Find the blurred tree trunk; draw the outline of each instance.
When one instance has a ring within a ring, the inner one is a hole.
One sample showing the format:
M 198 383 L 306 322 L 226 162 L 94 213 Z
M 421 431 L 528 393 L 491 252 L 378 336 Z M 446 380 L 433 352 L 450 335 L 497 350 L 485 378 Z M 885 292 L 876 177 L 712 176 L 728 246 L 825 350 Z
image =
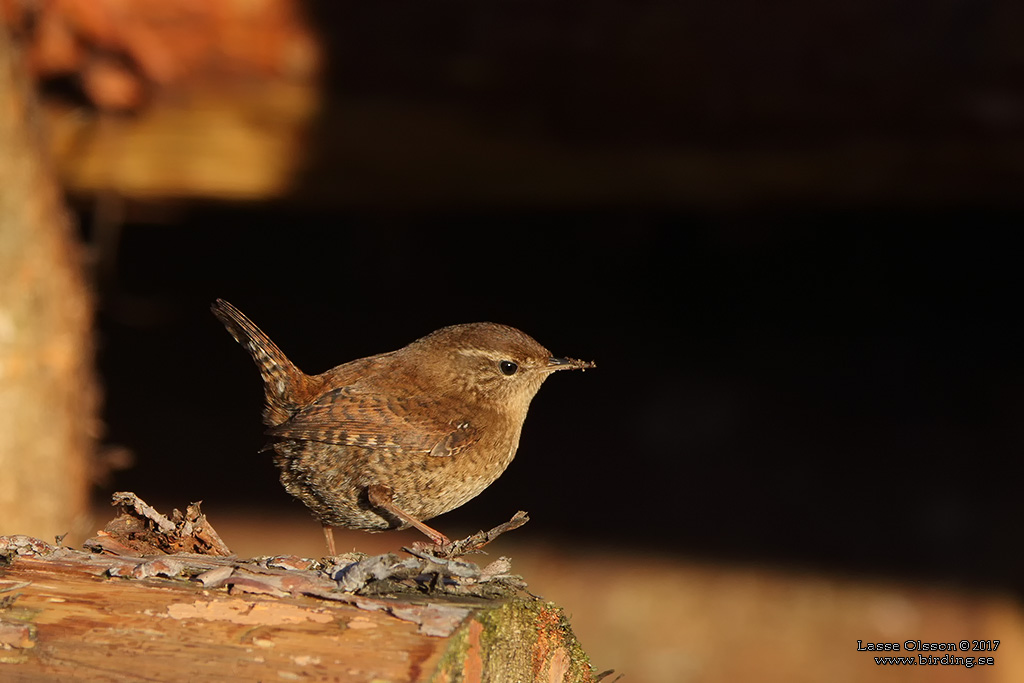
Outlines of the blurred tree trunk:
M 87 506 L 88 466 L 98 432 L 98 394 L 93 366 L 94 352 L 92 337 L 93 303 L 82 273 L 82 254 L 57 182 L 43 152 L 45 146 L 34 95 L 19 51 L 0 23 L 0 483 L 0 532 L 31 534 L 51 538 L 83 522 Z

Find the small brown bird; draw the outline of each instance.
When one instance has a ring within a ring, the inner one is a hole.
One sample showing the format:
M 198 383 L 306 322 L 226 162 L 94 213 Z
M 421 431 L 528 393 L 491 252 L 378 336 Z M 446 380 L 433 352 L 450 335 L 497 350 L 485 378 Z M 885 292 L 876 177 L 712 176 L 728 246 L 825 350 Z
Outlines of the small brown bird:
M 499 477 L 515 456 L 529 404 L 545 379 L 555 370 L 595 368 L 592 362 L 556 357 L 526 334 L 514 328 L 492 323 L 463 324 L 442 328 L 398 350 L 348 362 L 318 375 L 306 375 L 252 322 L 231 304 L 218 298 L 211 310 L 237 341 L 249 350 L 263 377 L 266 401 L 263 417 L 285 489 L 303 502 L 323 525 L 330 555 L 335 554 L 332 526 L 375 531 L 415 527 L 441 547 L 451 541 L 423 522 L 465 504 Z

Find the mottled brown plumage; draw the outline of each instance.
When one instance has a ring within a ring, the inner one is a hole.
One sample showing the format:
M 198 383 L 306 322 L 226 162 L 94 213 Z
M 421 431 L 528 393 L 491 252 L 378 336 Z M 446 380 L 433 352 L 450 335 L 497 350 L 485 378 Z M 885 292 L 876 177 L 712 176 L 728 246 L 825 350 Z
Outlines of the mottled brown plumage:
M 266 401 L 264 416 L 284 488 L 307 505 L 325 527 L 330 552 L 334 552 L 330 526 L 377 531 L 415 526 L 441 545 L 449 540 L 422 522 L 470 501 L 499 476 L 514 457 L 531 399 L 553 370 L 593 368 L 593 363 L 554 357 L 533 339 L 515 328 L 491 323 L 462 324 L 440 329 L 398 350 L 352 361 L 312 377 L 301 372 L 259 328 L 227 301 L 217 300 L 211 309 L 240 344 L 248 349 L 264 377 Z

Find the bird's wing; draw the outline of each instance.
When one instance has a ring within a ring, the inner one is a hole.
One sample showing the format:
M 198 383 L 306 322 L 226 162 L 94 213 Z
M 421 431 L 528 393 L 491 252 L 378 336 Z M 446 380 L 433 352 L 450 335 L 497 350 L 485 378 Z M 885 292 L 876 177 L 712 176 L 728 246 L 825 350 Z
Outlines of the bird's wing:
M 477 441 L 480 436 L 478 429 L 468 420 L 442 415 L 437 400 L 424 397 L 397 398 L 355 391 L 347 386 L 326 393 L 316 401 L 300 410 L 289 420 L 268 430 L 268 434 L 278 438 L 303 440 L 342 445 L 420 453 L 441 457 L 455 455 Z

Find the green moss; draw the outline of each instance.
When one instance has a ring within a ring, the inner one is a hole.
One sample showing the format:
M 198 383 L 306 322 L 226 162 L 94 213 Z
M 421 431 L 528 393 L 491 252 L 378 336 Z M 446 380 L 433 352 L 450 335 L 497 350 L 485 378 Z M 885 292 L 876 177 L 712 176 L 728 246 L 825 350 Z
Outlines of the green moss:
M 553 603 L 531 600 L 515 599 L 490 607 L 481 607 L 450 637 L 447 648 L 430 680 L 434 682 L 463 683 L 465 663 L 469 653 L 471 626 L 474 620 L 483 628 L 480 634 L 480 653 L 484 682 L 491 683 L 534 680 L 534 669 L 539 667 L 539 674 L 544 678 L 553 652 L 562 647 L 568 656 L 568 668 L 565 680 L 570 683 L 588 683 L 593 680 L 593 671 L 590 661 L 575 636 L 563 610 Z
M 591 679 L 591 663 L 576 638 L 562 609 L 550 602 L 517 600 L 505 603 L 502 607 L 481 613 L 478 619 L 484 627 L 481 637 L 484 662 L 485 680 L 533 680 L 535 667 L 541 667 L 541 675 L 548 665 L 553 650 L 564 646 L 569 657 L 568 681 L 582 683 Z
M 469 626 L 471 619 L 467 619 L 465 623 L 449 638 L 448 647 L 442 657 L 434 674 L 430 679 L 431 683 L 436 683 L 443 681 L 454 683 L 462 682 L 463 665 L 467 655 L 469 644 Z

